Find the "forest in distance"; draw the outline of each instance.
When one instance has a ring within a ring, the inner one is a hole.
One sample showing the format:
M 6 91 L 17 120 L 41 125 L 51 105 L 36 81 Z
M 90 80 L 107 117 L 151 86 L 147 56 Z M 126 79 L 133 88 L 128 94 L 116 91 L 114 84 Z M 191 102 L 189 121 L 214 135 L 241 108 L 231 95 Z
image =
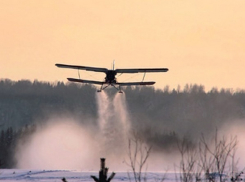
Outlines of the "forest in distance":
M 219 90 L 214 88 L 206 92 L 204 86 L 195 84 L 191 85 L 187 85 L 183 88 L 170 90 L 168 86 L 164 86 L 163 89 L 156 89 L 153 87 L 125 87 L 123 90 L 125 95 L 128 112 L 133 130 L 138 132 L 146 143 L 152 146 L 155 151 L 171 152 L 174 148 L 177 141 L 184 137 L 188 138 L 189 141 L 194 143 L 201 133 L 210 134 L 218 128 L 233 125 L 240 125 L 244 124 L 245 112 L 245 90 L 234 91 L 227 89 L 221 89 Z M 75 118 L 84 125 L 97 125 L 98 110 L 96 102 L 96 94 L 101 94 L 96 92 L 97 88 L 91 85 L 58 82 L 54 83 L 24 80 L 16 81 L 5 79 L 0 81 L 0 125 L 1 129 L 0 144 L 0 162 L 1 168 L 12 168 L 15 164 L 13 157 L 16 142 L 19 138 L 29 134 L 35 130 L 35 126 L 41 124 L 46 121 L 49 117 L 59 115 L 67 115 Z M 115 89 L 104 90 L 111 99 L 117 93 Z

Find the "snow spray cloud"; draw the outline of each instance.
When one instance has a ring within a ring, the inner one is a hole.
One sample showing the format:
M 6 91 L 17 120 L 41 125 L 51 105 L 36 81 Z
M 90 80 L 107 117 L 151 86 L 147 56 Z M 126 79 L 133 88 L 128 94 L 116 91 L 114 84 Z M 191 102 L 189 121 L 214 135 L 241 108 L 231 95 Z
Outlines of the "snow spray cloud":
M 93 132 L 89 132 L 88 128 L 85 128 L 78 124 L 78 122 L 72 119 L 66 118 L 52 118 L 43 126 L 38 126 L 36 132 L 29 136 L 27 140 L 23 141 L 19 141 L 19 146 L 18 144 L 16 154 L 17 164 L 16 168 L 29 169 L 76 169 L 89 170 L 96 169 L 99 157 L 95 151 L 98 151 L 97 144 L 93 141 L 96 141 L 91 134 Z
M 42 125 L 37 126 L 35 131 L 27 136 L 19 140 L 16 150 L 15 158 L 17 162 L 16 167 L 23 169 L 65 169 L 94 170 L 98 170 L 99 158 L 103 157 L 107 158 L 107 165 L 116 170 L 126 170 L 127 166 L 123 162 L 127 155 L 127 146 L 126 148 L 128 132 L 130 126 L 125 99 L 125 95 L 118 94 L 114 97 L 108 97 L 105 92 L 102 92 L 96 95 L 98 107 L 98 127 L 83 124 L 76 119 L 62 115 L 58 117 L 56 116 L 51 117 Z

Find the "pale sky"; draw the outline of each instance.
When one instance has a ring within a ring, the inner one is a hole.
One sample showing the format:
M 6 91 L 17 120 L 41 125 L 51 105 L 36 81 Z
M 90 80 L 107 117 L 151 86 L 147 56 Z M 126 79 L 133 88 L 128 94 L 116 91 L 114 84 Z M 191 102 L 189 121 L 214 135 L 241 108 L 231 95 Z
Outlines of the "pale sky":
M 154 73 L 146 75 L 146 81 L 157 81 L 155 88 L 162 88 L 168 84 L 172 89 L 187 83 L 204 85 L 207 91 L 213 87 L 222 88 L 245 89 L 245 0 L 91 0 L 87 1 L 83 0 L 0 0 L 0 78 L 8 78 L 14 80 L 26 79 L 44 81 L 66 81 L 67 77 L 78 77 L 77 70 L 62 69 L 55 67 L 55 63 L 60 63 L 111 68 L 111 63 L 115 60 L 116 68 L 126 68 L 165 67 L 170 69 L 168 73 Z M 91 72 L 80 72 L 81 78 L 103 80 L 104 75 L 98 76 Z M 128 74 L 124 81 L 141 81 L 143 74 L 132 78 Z

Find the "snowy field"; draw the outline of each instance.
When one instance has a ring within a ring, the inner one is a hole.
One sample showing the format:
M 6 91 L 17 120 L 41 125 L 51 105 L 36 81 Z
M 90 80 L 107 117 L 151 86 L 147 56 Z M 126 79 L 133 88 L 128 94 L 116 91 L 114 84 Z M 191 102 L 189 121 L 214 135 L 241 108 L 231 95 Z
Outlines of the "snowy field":
M 9 182 L 25 182 L 29 181 L 40 182 L 62 182 L 62 178 L 67 178 L 65 179 L 69 182 L 93 182 L 93 179 L 89 176 L 93 175 L 98 177 L 98 172 L 85 172 L 73 170 L 30 170 L 32 171 L 28 170 L 6 169 L 1 169 L 0 172 L 0 181 Z M 148 172 L 147 175 L 147 181 L 150 182 L 160 182 L 163 180 L 161 180 L 164 175 L 164 173 L 156 173 Z M 116 172 L 116 176 L 113 178 L 112 182 L 124 182 L 129 181 L 128 177 L 127 172 Z M 169 172 L 166 176 L 167 179 L 163 181 L 176 181 L 175 179 L 175 175 L 170 173 Z M 108 177 L 111 173 L 109 170 Z

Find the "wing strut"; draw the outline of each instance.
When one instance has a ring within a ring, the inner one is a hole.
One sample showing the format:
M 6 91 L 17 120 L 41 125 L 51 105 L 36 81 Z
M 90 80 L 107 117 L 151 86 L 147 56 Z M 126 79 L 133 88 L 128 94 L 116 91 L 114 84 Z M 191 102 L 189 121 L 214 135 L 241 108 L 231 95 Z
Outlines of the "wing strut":
M 144 75 L 142 81 L 143 83 L 146 73 L 147 72 L 144 72 Z
M 78 74 L 80 80 L 80 73 L 78 68 Z

